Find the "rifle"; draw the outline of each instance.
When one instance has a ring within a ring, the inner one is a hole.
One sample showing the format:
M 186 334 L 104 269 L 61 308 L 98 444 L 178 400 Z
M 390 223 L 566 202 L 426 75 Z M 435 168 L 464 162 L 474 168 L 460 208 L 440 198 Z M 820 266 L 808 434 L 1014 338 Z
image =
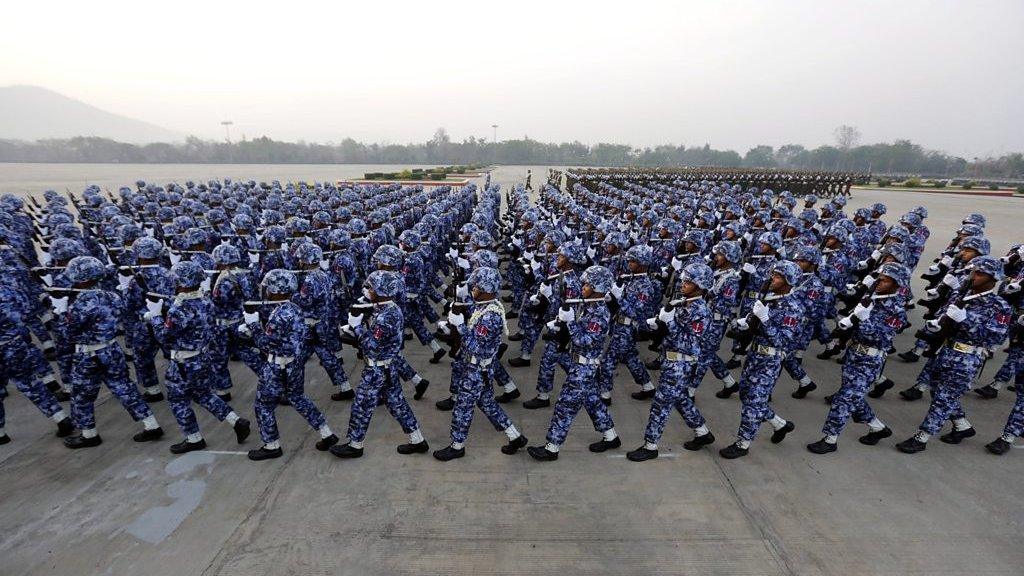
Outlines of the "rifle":
M 921 355 L 927 358 L 934 358 L 945 343 L 950 338 L 957 332 L 958 325 L 945 314 L 937 320 L 938 324 L 938 329 L 934 331 L 929 330 L 927 325 L 916 332 L 915 337 L 927 343 L 928 347 Z M 960 306 L 970 291 L 971 285 L 970 281 L 965 281 L 960 289 L 950 300 L 951 305 Z
M 727 332 L 727 336 L 735 340 L 734 352 L 738 355 L 745 355 L 755 335 L 760 327 L 760 320 L 751 312 L 746 317 L 746 323 L 748 327 L 746 330 L 739 330 L 735 323 Z M 763 300 L 766 295 L 769 291 L 771 280 L 766 280 L 759 293 L 757 300 Z

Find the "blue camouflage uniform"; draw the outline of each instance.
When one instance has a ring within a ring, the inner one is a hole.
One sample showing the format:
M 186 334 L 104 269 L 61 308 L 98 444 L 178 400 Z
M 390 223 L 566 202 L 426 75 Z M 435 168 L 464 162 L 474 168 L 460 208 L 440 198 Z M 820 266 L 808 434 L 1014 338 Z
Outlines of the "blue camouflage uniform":
M 500 431 L 508 429 L 512 424 L 506 413 L 495 400 L 491 383 L 493 371 L 497 364 L 497 352 L 505 330 L 504 309 L 500 302 L 494 300 L 484 303 L 474 303 L 467 322 L 459 328 L 461 347 L 459 353 L 461 367 L 459 380 L 454 383 L 457 388 L 451 428 L 452 443 L 465 443 L 474 413 L 474 407 L 479 407 L 494 427 Z
M 643 387 L 650 385 L 651 378 L 639 356 L 636 343 L 637 332 L 647 318 L 652 316 L 660 300 L 661 287 L 655 284 L 647 274 L 642 274 L 628 274 L 621 289 L 621 297 L 617 297 L 619 308 L 611 326 L 609 343 L 602 360 L 601 367 L 598 373 L 599 392 L 606 397 L 612 391 L 616 366 L 622 362 L 626 365 L 635 383 Z
M 19 294 L 6 286 L 0 286 L 0 429 L 5 427 L 3 400 L 7 395 L 6 384 L 11 381 L 48 419 L 62 413 L 61 406 L 48 388 L 47 383 L 54 380 L 53 371 L 38 348 L 32 343 L 30 334 L 23 321 Z

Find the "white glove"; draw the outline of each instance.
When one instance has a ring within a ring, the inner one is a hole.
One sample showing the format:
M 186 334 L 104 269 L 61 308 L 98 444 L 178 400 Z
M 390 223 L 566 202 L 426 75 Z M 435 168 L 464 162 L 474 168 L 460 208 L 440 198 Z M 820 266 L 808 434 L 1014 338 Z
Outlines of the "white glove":
M 943 278 L 942 283 L 947 286 L 954 290 L 958 289 L 961 284 L 959 279 L 955 276 L 951 274 L 948 274 Z
M 58 298 L 51 298 L 51 306 L 54 313 L 58 315 L 63 313 L 68 310 L 69 302 L 69 298 L 66 296 Z
M 52 266 L 52 258 L 48 252 L 47 253 L 48 248 L 43 248 L 43 254 L 41 258 L 41 264 L 44 266 Z
M 518 248 L 522 248 L 523 244 L 523 240 L 519 237 L 514 237 L 512 241 L 512 245 L 518 247 Z
M 450 248 L 448 251 L 448 256 L 453 259 L 457 258 L 459 255 L 458 251 L 454 248 Z
M 740 318 L 735 321 L 735 326 L 741 331 L 745 331 L 749 329 L 749 324 L 746 318 Z
M 437 322 L 437 327 L 439 331 L 446 335 L 451 334 L 450 325 L 447 320 L 441 320 Z
M 551 298 L 552 294 L 552 289 L 550 285 L 546 283 L 542 283 L 539 288 L 539 294 L 545 297 Z
M 744 263 L 741 270 L 749 274 L 753 274 L 756 272 L 756 268 L 753 264 L 749 263 Z
M 260 260 L 260 256 L 258 252 L 251 251 L 247 253 L 250 264 L 253 265 L 258 264 Z
M 541 263 L 535 260 L 531 260 L 530 263 L 530 267 L 531 269 L 535 274 L 540 272 L 541 268 Z
M 881 251 L 877 249 L 871 253 L 870 259 L 876 260 L 877 261 L 881 256 Z
M 1024 259 L 1024 244 L 1022 244 L 1017 250 L 1017 254 L 1020 258 Z
M 238 326 L 237 331 L 241 334 L 248 337 L 253 335 L 252 334 L 251 330 L 247 324 L 243 323 Z
M 209 292 L 211 289 L 211 277 L 207 276 L 201 283 L 199 289 L 204 292 Z
M 869 275 L 864 278 L 863 282 L 866 287 L 870 289 L 875 283 L 878 279 L 870 275 Z
M 461 326 L 465 324 L 465 319 L 463 315 L 452 312 L 449 312 L 448 317 L 448 323 L 452 325 L 457 327 Z
M 459 267 L 464 269 L 467 270 L 470 268 L 470 264 L 468 260 L 464 258 L 460 257 L 459 257 L 456 262 Z
M 595 257 L 597 253 L 595 248 L 593 247 L 589 247 L 586 252 L 587 256 L 591 259 L 595 258 Z
M 614 284 L 611 288 L 611 294 L 617 299 L 621 299 L 623 295 L 624 287 L 619 284 Z
M 636 242 L 639 238 L 638 233 L 634 230 L 630 232 L 629 237 L 631 241 Z
M 948 267 L 951 265 L 954 259 L 952 255 L 946 255 L 941 258 L 940 263 L 945 266 Z M 931 270 L 931 267 L 928 269 Z M 936 269 L 937 271 L 937 266 Z
M 254 324 L 259 324 L 259 312 L 243 312 L 243 325 Z
M 853 311 L 854 316 L 863 321 L 867 320 L 870 315 L 874 305 L 865 306 L 859 302 L 855 307 Z
M 849 317 L 842 317 L 837 323 L 838 327 L 844 329 L 851 329 L 853 324 L 852 321 Z
M 926 329 L 930 332 L 937 332 L 941 329 L 939 322 L 936 320 L 928 320 L 925 325 Z
M 170 252 L 169 255 L 169 259 L 172 266 L 175 265 L 181 261 L 181 255 L 175 252 Z
M 957 306 L 953 305 L 949 305 L 946 311 L 946 315 L 953 321 L 958 323 L 963 322 L 967 318 L 967 314 L 966 310 Z
M 764 303 L 757 299 L 753 305 L 752 312 L 755 316 L 763 322 L 767 322 L 769 317 L 769 309 Z
M 535 306 L 539 304 L 540 302 L 539 296 L 535 294 L 530 296 L 529 301 L 531 304 Z
M 41 226 L 39 229 L 41 235 L 45 236 L 49 235 L 49 230 L 47 226 Z
M 1010 294 L 1018 293 L 1021 289 L 1021 285 L 1020 280 L 1016 282 L 1012 282 L 1007 284 L 1004 289 L 1005 293 Z
M 575 312 L 571 307 L 567 309 L 561 307 L 558 312 L 557 319 L 564 322 L 571 322 L 575 320 Z
M 534 259 L 535 253 L 532 251 L 524 251 L 523 256 L 527 260 L 531 261 Z
M 330 267 L 330 262 L 326 259 L 321 259 L 319 263 L 319 267 L 323 270 L 328 271 Z
M 143 231 L 146 236 L 151 238 L 154 237 L 154 229 L 150 227 L 146 227 Z
M 347 326 L 352 328 L 356 328 L 362 321 L 363 316 L 360 314 L 358 315 L 350 313 L 347 320 Z
M 675 315 L 674 311 L 668 309 L 664 307 L 661 308 L 657 317 L 659 320 L 665 323 L 672 321 Z
M 546 327 L 548 331 L 553 332 L 558 332 L 560 329 L 559 324 L 558 326 L 557 320 L 552 320 L 545 324 Z
M 283 241 L 280 248 L 286 252 L 289 250 L 290 243 L 286 240 L 284 241 Z
M 938 272 L 939 270 L 939 266 L 937 265 L 932 265 L 928 267 L 927 271 L 929 274 L 933 274 Z
M 48 274 L 43 274 L 40 278 L 44 285 L 48 286 L 52 286 L 52 283 L 53 279 L 51 273 L 46 273 Z
M 928 289 L 924 292 L 928 297 L 929 300 L 935 298 L 939 295 L 937 290 L 933 288 L 934 289 Z
M 650 329 L 654 330 L 657 329 L 657 317 L 654 317 L 646 319 L 646 323 Z
M 682 269 L 682 261 L 677 257 L 673 257 L 671 261 L 671 266 L 674 270 L 678 271 Z
M 469 297 L 470 293 L 468 287 L 466 283 L 460 283 L 456 288 L 455 293 L 457 298 L 464 298 Z
M 161 316 L 164 301 L 161 299 L 154 301 L 147 300 L 146 303 L 147 312 L 143 315 L 147 319 L 157 318 Z
M 220 245 L 229 245 L 231 244 L 230 240 L 226 237 L 222 237 L 221 240 Z
M 742 238 L 746 241 L 748 242 L 752 241 L 753 237 L 751 233 L 748 232 L 743 234 Z
M 123 292 L 128 290 L 132 278 L 131 274 L 118 273 L 117 289 Z

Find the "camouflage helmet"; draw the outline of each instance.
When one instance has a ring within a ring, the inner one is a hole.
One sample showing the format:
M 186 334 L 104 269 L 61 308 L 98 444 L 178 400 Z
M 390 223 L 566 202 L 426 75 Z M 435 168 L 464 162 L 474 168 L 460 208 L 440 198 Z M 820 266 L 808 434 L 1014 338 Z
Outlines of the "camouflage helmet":
M 295 249 L 294 255 L 299 262 L 304 265 L 310 265 L 319 263 L 323 258 L 323 253 L 321 248 L 312 242 L 305 241 L 300 243 Z
M 586 264 L 587 258 L 586 250 L 581 244 L 563 244 L 559 252 L 560 255 L 565 257 L 571 264 L 580 266 Z
M 296 277 L 293 272 L 285 269 L 275 269 L 268 272 L 262 281 L 261 284 L 268 293 L 279 295 L 288 295 L 294 293 L 298 288 L 298 282 Z
M 794 287 L 798 285 L 803 272 L 793 261 L 785 260 L 781 260 L 772 265 L 771 273 L 781 275 L 790 287 Z
M 626 261 L 635 261 L 640 265 L 645 267 L 650 265 L 653 255 L 653 251 L 651 247 L 647 245 L 636 245 L 629 248 L 626 252 Z
M 88 252 L 78 240 L 67 238 L 58 238 L 51 243 L 49 253 L 54 262 L 67 262 L 77 256 L 89 254 Z
M 595 292 L 606 293 L 611 289 L 614 279 L 612 272 L 608 268 L 598 265 L 587 267 L 583 273 L 581 279 L 583 284 L 589 284 Z
M 501 276 L 497 269 L 493 267 L 480 267 L 473 271 L 467 279 L 467 283 L 470 289 L 477 288 L 482 292 L 491 294 L 495 294 L 499 291 L 501 283 Z
M 970 236 L 962 240 L 959 246 L 960 250 L 972 249 L 978 252 L 980 256 L 986 256 L 990 253 L 991 247 L 990 241 L 983 236 Z
M 205 273 L 202 267 L 198 263 L 187 260 L 183 260 L 172 266 L 171 271 L 176 283 L 180 287 L 190 289 L 194 289 L 198 288 L 205 278 Z
M 132 250 L 135 256 L 140 259 L 151 260 L 158 260 L 163 255 L 164 246 L 160 241 L 148 236 L 144 236 L 135 240 L 132 245 Z
M 399 241 L 411 250 L 415 250 L 420 246 L 421 240 L 420 235 L 411 229 L 406 229 L 399 236 Z
M 475 267 L 480 268 L 498 268 L 499 259 L 496 253 L 490 250 L 484 249 L 478 249 L 472 255 L 471 260 Z
M 237 247 L 231 244 L 221 244 L 216 246 L 212 252 L 212 256 L 215 262 L 219 265 L 229 265 L 236 264 L 241 261 L 241 252 Z
M 722 240 L 715 245 L 712 249 L 712 253 L 723 255 L 731 264 L 739 264 L 742 259 L 742 250 L 738 242 L 727 240 Z
M 1001 281 L 1004 276 L 1004 269 L 1003 264 L 1000 259 L 986 255 L 982 255 L 971 260 L 968 267 L 974 271 L 989 275 L 997 281 Z
M 74 284 L 96 281 L 102 278 L 105 274 L 105 267 L 99 260 L 91 256 L 76 256 L 67 264 L 66 274 L 69 280 Z
M 380 297 L 385 298 L 394 298 L 398 296 L 400 286 L 399 277 L 395 272 L 382 270 L 377 270 L 368 275 L 365 282 L 368 287 Z
M 910 283 L 910 272 L 903 264 L 895 262 L 890 262 L 881 265 L 878 270 L 879 275 L 886 276 L 894 280 L 899 287 L 907 287 Z
M 685 266 L 682 271 L 682 278 L 683 282 L 691 282 L 702 290 L 708 290 L 714 285 L 714 274 L 710 267 L 702 262 L 694 262 Z
M 400 249 L 393 245 L 385 244 L 378 247 L 372 255 L 372 263 L 376 266 L 386 266 L 392 268 L 397 268 L 403 266 L 404 254 Z
M 802 260 L 810 263 L 816 267 L 820 265 L 821 259 L 821 251 L 815 246 L 800 245 L 796 250 L 792 258 L 793 261 Z
M 757 239 L 758 247 L 763 244 L 765 244 L 769 246 L 777 252 L 782 251 L 783 243 L 781 237 L 777 232 L 762 232 Z

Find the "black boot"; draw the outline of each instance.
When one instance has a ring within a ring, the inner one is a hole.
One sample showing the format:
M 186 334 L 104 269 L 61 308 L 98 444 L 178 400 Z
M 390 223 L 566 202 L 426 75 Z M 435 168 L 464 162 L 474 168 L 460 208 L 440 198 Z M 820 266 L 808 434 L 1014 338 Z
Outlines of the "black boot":
M 355 393 L 354 389 L 350 389 L 346 390 L 341 390 L 331 395 L 331 401 L 342 401 L 351 400 L 355 398 Z
M 154 441 L 163 437 L 164 433 L 161 427 L 158 427 L 153 429 L 145 429 L 142 431 L 133 435 L 133 441 L 141 443 L 144 442 Z
M 430 384 L 429 380 L 424 378 L 420 378 L 422 379 L 415 385 L 414 390 L 414 400 L 421 400 Z
M 527 449 L 528 454 L 536 460 L 541 461 L 554 461 L 558 459 L 559 454 L 556 452 L 551 452 L 546 449 L 546 446 L 534 446 Z
M 742 448 L 737 443 L 733 443 L 719 451 L 720 456 L 726 459 L 736 459 L 748 455 L 749 451 L 747 448 Z
M 59 402 L 66 402 L 70 401 L 71 397 L 70 393 L 67 392 L 62 389 L 57 390 L 59 391 L 54 392 L 54 398 Z
M 899 394 L 901 398 L 907 401 L 915 401 L 920 399 L 923 397 L 923 393 L 916 387 L 910 387 L 910 388 L 900 391 Z
M 56 434 L 57 437 L 62 438 L 70 436 L 75 430 L 73 423 L 69 417 L 64 418 L 56 424 L 58 428 Z
M 331 454 L 339 458 L 350 459 L 358 458 L 363 456 L 363 448 L 354 448 L 348 443 L 334 446 L 328 450 Z
M 328 450 L 339 442 L 338 436 L 332 433 L 331 435 L 316 442 L 315 446 L 316 450 L 324 452 Z
M 417 443 L 410 443 L 402 444 L 397 447 L 397 453 L 404 455 L 408 455 L 420 453 L 425 453 L 429 451 L 429 444 L 424 440 Z
M 837 443 L 828 443 L 823 439 L 807 445 L 807 448 L 810 452 L 821 455 L 837 451 Z
M 602 453 L 611 449 L 618 449 L 621 445 L 621 439 L 617 435 L 614 439 L 610 440 L 603 439 L 597 442 L 591 443 L 588 448 L 590 452 L 597 453 Z
M 954 430 L 944 435 L 940 436 L 940 441 L 949 444 L 959 444 L 965 439 L 975 436 L 976 432 L 974 428 L 971 427 L 963 430 Z
M 997 397 L 999 392 L 996 388 L 989 384 L 974 390 L 977 395 L 984 399 L 993 399 Z
M 224 391 L 226 392 L 218 392 L 216 393 L 217 397 L 226 402 L 230 402 L 232 398 L 232 394 L 228 391 Z
M 513 310 L 510 310 L 506 312 L 505 317 L 507 319 L 517 319 L 519 316 L 518 312 L 517 312 Z
M 648 449 L 643 445 L 635 450 L 627 453 L 626 458 L 631 461 L 636 462 L 641 462 L 657 458 L 659 453 L 656 449 L 652 450 Z
M 817 389 L 817 385 L 813 382 L 810 383 L 806 385 L 799 386 L 791 395 L 792 398 L 797 399 L 804 399 L 807 395 L 807 394 L 816 389 Z
M 687 450 L 691 451 L 695 451 L 699 450 L 703 447 L 711 444 L 715 442 L 715 438 L 712 433 L 709 432 L 702 435 L 698 435 L 691 439 L 683 443 L 683 447 Z
M 0 436 L 0 445 L 4 445 L 10 443 L 11 439 L 9 435 L 5 434 L 1 435 Z
M 496 398 L 496 403 L 503 404 L 508 403 L 515 399 L 519 398 L 522 395 L 518 389 L 514 389 L 508 392 L 504 392 Z
M 170 446 L 170 452 L 173 454 L 183 454 L 194 451 L 202 450 L 208 448 L 204 438 L 196 442 L 188 442 L 186 439 L 179 443 Z
M 538 409 L 548 407 L 551 405 L 550 399 L 543 399 L 539 397 L 535 397 L 532 399 L 528 400 L 523 403 L 523 408 L 531 410 Z
M 253 461 L 259 461 L 278 458 L 283 455 L 283 451 L 280 447 L 273 449 L 268 449 L 265 445 L 257 449 L 249 450 L 247 454 L 248 458 Z
M 521 332 L 516 332 L 516 333 L 509 335 L 508 339 L 510 342 L 514 342 L 521 341 L 524 339 L 524 334 Z
M 599 396 L 600 401 L 606 406 L 611 406 L 612 404 L 612 399 L 609 395 L 609 397 Z
M 99 435 L 89 438 L 79 435 L 75 436 L 70 436 L 63 439 L 64 445 L 70 449 L 76 449 L 93 447 L 98 446 L 103 442 Z
M 868 392 L 867 396 L 874 399 L 881 398 L 885 393 L 885 392 L 894 387 L 894 383 L 890 378 L 885 378 L 883 381 L 877 384 Z
M 1012 445 L 1001 437 L 985 445 L 986 450 L 995 455 L 1004 455 L 1011 449 Z
M 518 450 L 526 446 L 528 442 L 528 438 L 521 434 L 516 438 L 509 441 L 509 443 L 501 447 L 501 453 L 508 455 L 512 455 L 518 452 Z
M 440 400 L 435 403 L 435 407 L 439 410 L 444 411 L 449 411 L 453 410 L 455 403 L 455 399 L 451 396 L 447 397 L 447 398 Z
M 634 400 L 640 400 L 638 401 L 648 400 L 652 399 L 655 395 L 656 390 L 652 388 L 648 390 L 642 390 L 632 393 L 631 396 Z
M 444 448 L 433 452 L 433 456 L 438 460 L 444 462 L 463 457 L 465 454 L 465 448 L 459 448 L 457 449 L 450 445 Z
M 916 363 L 920 358 L 920 356 L 914 349 L 898 354 L 898 357 L 902 360 L 908 363 Z
M 741 361 L 735 356 L 734 356 L 727 360 L 725 364 L 727 369 L 732 370 L 737 368 L 742 365 Z
M 662 362 L 659 358 L 654 360 L 651 360 L 644 363 L 645 368 L 649 370 L 661 370 L 662 366 Z
M 529 367 L 531 364 L 531 360 L 520 357 L 516 357 L 509 360 L 508 362 L 509 366 L 514 367 Z
M 733 394 L 739 391 L 739 384 L 737 383 L 730 386 L 725 386 L 715 394 L 716 397 L 722 399 L 726 399 L 730 398 Z
M 781 443 L 785 439 L 787 435 L 795 429 L 795 424 L 791 421 L 787 421 L 784 427 L 774 431 L 771 437 L 771 442 L 775 444 Z
M 896 444 L 896 448 L 901 452 L 908 454 L 914 454 L 925 450 L 927 445 L 919 440 L 914 436 L 902 442 Z
M 163 392 L 144 392 L 142 396 L 144 401 L 147 403 L 153 403 L 163 401 L 165 398 Z
M 431 364 L 438 364 L 447 352 L 443 348 L 436 351 L 428 362 Z
M 831 394 L 829 395 L 828 395 L 823 398 L 826 404 L 831 406 L 836 395 L 837 394 Z
M 888 427 L 884 427 L 882 430 L 872 431 L 865 435 L 860 437 L 858 440 L 861 444 L 872 446 L 877 445 L 879 441 L 885 438 L 891 437 L 893 434 L 892 430 Z
M 238 444 L 242 444 L 249 437 L 251 430 L 251 425 L 250 421 L 244 418 L 239 418 L 232 427 L 236 435 L 236 440 Z

